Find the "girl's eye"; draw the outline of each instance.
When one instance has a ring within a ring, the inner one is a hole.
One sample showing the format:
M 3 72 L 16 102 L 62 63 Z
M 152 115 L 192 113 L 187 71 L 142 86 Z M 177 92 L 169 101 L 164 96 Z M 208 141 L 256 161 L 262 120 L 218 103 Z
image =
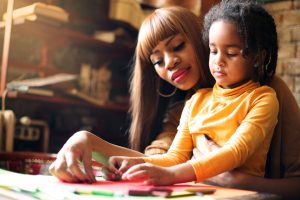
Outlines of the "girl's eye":
M 185 46 L 185 42 L 181 42 L 179 45 L 175 46 L 173 50 L 175 51 L 179 51 L 183 49 Z
M 229 57 L 234 57 L 238 55 L 238 53 L 232 52 L 228 52 L 227 55 Z

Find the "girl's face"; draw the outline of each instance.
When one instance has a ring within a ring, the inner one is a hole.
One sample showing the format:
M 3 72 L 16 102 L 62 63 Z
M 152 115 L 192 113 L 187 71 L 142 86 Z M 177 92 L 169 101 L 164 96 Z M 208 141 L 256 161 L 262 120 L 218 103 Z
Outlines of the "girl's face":
M 178 88 L 182 90 L 188 90 L 195 86 L 198 82 L 200 78 L 200 67 L 197 63 L 196 59 L 196 55 L 190 42 L 184 38 L 181 34 L 177 34 L 169 37 L 164 40 L 160 41 L 157 45 L 153 50 L 151 56 L 150 54 L 150 59 L 153 64 L 158 75 L 163 79 Z
M 217 84 L 224 88 L 233 88 L 238 86 L 246 82 L 251 79 L 255 60 L 252 54 L 245 58 L 242 54 L 242 50 L 245 46 L 239 35 L 235 24 L 227 21 L 220 20 L 213 23 L 211 26 L 209 33 L 209 46 L 210 50 L 209 63 L 210 71 L 215 79 Z

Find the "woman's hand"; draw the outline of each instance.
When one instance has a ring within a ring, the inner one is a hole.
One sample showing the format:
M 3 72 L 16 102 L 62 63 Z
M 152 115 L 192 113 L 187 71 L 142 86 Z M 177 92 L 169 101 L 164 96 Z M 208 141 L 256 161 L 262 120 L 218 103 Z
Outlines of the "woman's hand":
M 124 180 L 137 181 L 142 181 L 147 185 L 170 185 L 174 183 L 175 175 L 175 171 L 171 169 L 173 168 L 162 167 L 154 165 L 147 163 L 142 163 L 144 164 L 139 164 L 131 167 L 122 175 L 122 179 Z
M 96 182 L 93 172 L 92 165 L 92 145 L 90 140 L 89 142 L 89 137 L 90 133 L 86 131 L 80 131 L 71 136 L 62 148 L 58 153 L 56 160 L 50 165 L 49 170 L 50 173 L 58 178 L 63 181 L 70 182 Z
M 209 139 L 204 135 L 200 136 L 199 136 L 197 140 L 198 144 L 202 147 L 200 149 L 194 148 L 193 151 L 193 155 L 192 159 L 196 159 L 206 155 L 213 151 L 214 151 L 220 148 L 215 142 L 210 139 Z
M 224 172 L 220 174 L 205 180 L 204 183 L 223 187 L 232 188 L 247 189 L 248 181 L 246 181 L 251 179 L 251 176 L 241 172 L 237 169 L 235 169 L 231 171 Z
M 224 172 L 223 173 L 207 179 L 203 182 L 212 185 L 216 185 L 224 187 L 235 187 L 235 188 L 239 186 L 242 187 L 241 185 L 244 184 L 244 180 L 249 177 L 249 175 L 239 172 L 237 168 L 235 170 Z M 202 137 L 198 139 L 198 143 L 200 143 L 201 149 L 194 148 L 193 151 L 193 159 L 201 158 L 201 157 L 206 155 L 213 151 L 218 150 L 220 147 L 215 142 L 210 139 L 209 139 L 203 135 Z

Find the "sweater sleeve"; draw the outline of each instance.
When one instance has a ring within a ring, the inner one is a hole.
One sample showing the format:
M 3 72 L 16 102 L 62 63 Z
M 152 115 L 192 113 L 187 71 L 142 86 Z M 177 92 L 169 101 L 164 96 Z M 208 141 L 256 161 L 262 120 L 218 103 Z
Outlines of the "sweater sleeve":
M 191 135 L 189 132 L 188 126 L 189 110 L 189 103 L 187 102 L 184 107 L 181 117 L 179 126 L 178 131 L 168 152 L 162 155 L 152 156 L 143 158 L 145 162 L 147 162 L 158 165 L 163 166 L 171 166 L 185 162 L 190 159 L 193 147 L 193 143 Z

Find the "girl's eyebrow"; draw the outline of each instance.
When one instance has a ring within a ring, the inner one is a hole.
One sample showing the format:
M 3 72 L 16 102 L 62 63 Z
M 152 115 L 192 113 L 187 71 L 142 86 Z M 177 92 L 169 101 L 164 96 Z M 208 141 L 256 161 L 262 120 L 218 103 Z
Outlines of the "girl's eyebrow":
M 225 46 L 227 48 L 242 48 L 241 45 L 235 44 L 224 44 L 226 45 L 222 45 Z M 213 43 L 209 43 L 209 46 L 217 46 Z
M 165 46 L 169 45 L 169 44 L 176 36 L 177 35 L 174 35 L 170 36 L 170 37 L 166 39 Z M 152 51 L 152 54 L 154 54 L 158 52 L 159 51 L 154 49 L 154 51 Z

